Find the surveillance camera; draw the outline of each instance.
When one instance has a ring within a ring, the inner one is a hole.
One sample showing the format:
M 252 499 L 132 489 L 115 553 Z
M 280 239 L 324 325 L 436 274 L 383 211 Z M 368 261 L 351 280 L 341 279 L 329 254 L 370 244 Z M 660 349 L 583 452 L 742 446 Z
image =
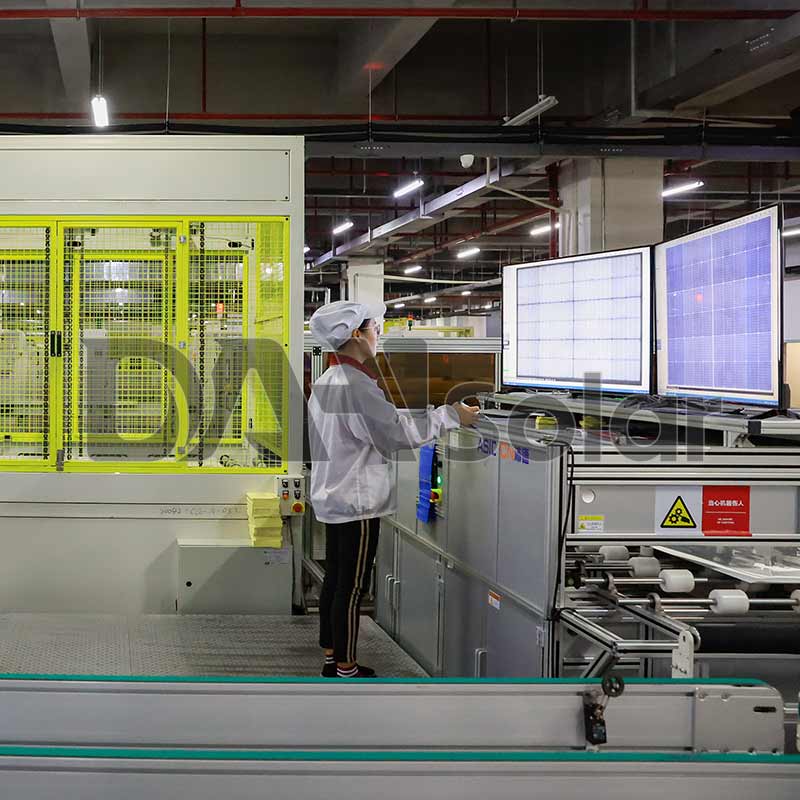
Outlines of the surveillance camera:
M 467 169 L 471 167 L 474 163 L 475 157 L 473 154 L 464 154 L 460 156 L 460 162 L 463 168 Z

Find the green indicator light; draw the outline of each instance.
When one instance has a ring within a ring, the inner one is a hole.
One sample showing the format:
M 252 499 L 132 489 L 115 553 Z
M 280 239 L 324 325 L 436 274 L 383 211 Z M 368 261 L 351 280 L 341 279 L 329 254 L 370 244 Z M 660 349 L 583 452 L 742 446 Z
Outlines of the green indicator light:
M 441 476 L 438 476 L 437 479 L 437 483 L 438 485 L 442 485 L 443 480 Z

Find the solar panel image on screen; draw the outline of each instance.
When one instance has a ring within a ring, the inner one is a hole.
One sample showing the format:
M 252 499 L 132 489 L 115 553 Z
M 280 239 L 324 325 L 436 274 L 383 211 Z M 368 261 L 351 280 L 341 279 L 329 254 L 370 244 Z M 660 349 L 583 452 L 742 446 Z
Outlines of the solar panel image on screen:
M 600 373 L 601 386 L 605 389 L 627 392 L 649 392 L 650 314 L 650 255 L 647 247 L 633 250 L 510 266 L 504 269 L 504 327 L 503 382 L 513 385 L 586 389 L 586 375 Z
M 778 295 L 779 269 L 777 208 L 769 210 L 659 246 L 657 257 L 659 290 L 660 390 L 667 394 L 693 395 L 777 403 L 777 375 L 779 318 Z

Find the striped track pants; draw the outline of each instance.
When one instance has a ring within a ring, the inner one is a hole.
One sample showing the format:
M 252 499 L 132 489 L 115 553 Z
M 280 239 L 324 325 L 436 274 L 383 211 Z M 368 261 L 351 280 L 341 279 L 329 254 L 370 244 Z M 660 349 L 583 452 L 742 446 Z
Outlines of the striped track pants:
M 377 546 L 380 520 L 376 518 L 337 524 L 326 524 L 326 571 L 319 602 L 320 624 L 320 647 L 334 650 L 334 657 L 337 663 L 348 663 L 356 661 L 360 608 L 363 595 L 369 588 Z

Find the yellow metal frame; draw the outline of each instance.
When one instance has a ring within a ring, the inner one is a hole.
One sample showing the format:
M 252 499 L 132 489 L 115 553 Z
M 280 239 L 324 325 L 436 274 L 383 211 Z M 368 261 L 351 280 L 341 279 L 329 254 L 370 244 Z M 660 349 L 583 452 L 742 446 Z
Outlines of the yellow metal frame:
M 191 222 L 248 223 L 282 222 L 284 263 L 282 346 L 288 356 L 291 282 L 290 218 L 286 216 L 171 216 L 68 215 L 64 216 L 0 216 L 0 227 L 49 227 L 51 231 L 51 249 L 49 269 L 50 330 L 64 334 L 64 277 L 66 267 L 72 269 L 73 291 L 72 304 L 73 330 L 79 322 L 80 300 L 80 260 L 76 257 L 70 265 L 64 264 L 64 230 L 73 227 L 106 228 L 139 228 L 147 226 L 176 229 L 177 237 L 175 256 L 175 307 L 171 322 L 174 327 L 176 344 L 184 343 L 184 351 L 189 338 L 189 226 Z M 180 364 L 176 375 L 174 397 L 178 426 L 174 461 L 156 463 L 134 462 L 65 462 L 63 469 L 68 472 L 97 473 L 154 473 L 223 474 L 228 473 L 285 474 L 288 470 L 288 405 L 290 372 L 287 358 L 283 363 L 280 467 L 197 467 L 187 463 L 189 400 L 180 389 L 186 377 Z M 57 451 L 64 447 L 64 359 L 49 355 L 49 394 L 48 401 L 50 449 L 47 459 L 26 461 L 0 460 L 0 471 L 35 472 L 55 470 Z M 140 260 L 159 260 L 164 258 L 162 253 L 119 250 L 87 250 L 82 255 L 93 260 L 125 257 Z M 248 336 L 249 279 L 243 280 L 243 338 Z M 46 251 L 1 251 L 6 259 L 15 256 L 29 260 L 37 253 L 44 259 Z M 79 374 L 79 355 L 74 347 L 72 378 L 74 390 Z M 243 440 L 247 408 L 245 390 L 242 399 L 242 436 Z M 43 434 L 20 435 L 22 441 L 33 442 L 44 438 Z M 77 403 L 74 396 L 71 411 L 73 415 L 73 430 L 77 431 Z M 248 257 L 245 277 L 252 267 Z M 139 435 L 132 435 L 130 440 L 134 442 Z M 220 251 L 228 255 L 235 251 Z
M 48 366 L 49 393 L 47 398 L 49 426 L 49 450 L 47 458 L 22 460 L 0 459 L 0 471 L 40 472 L 54 468 L 60 440 L 57 435 L 60 430 L 60 388 L 63 382 L 63 370 L 62 359 L 50 355 Z M 59 245 L 56 219 L 48 216 L 0 216 L 0 228 L 49 228 L 51 237 L 50 260 L 48 267 L 48 289 L 50 301 L 50 330 L 61 330 L 61 303 L 56 300 L 60 298 L 58 269 L 59 257 Z M 0 250 L 0 258 L 5 261 L 13 261 L 46 260 L 46 250 L 32 249 Z M 2 434 L 9 437 L 7 441 L 14 441 L 35 443 L 44 441 L 44 434 L 40 433 L 22 434 Z

